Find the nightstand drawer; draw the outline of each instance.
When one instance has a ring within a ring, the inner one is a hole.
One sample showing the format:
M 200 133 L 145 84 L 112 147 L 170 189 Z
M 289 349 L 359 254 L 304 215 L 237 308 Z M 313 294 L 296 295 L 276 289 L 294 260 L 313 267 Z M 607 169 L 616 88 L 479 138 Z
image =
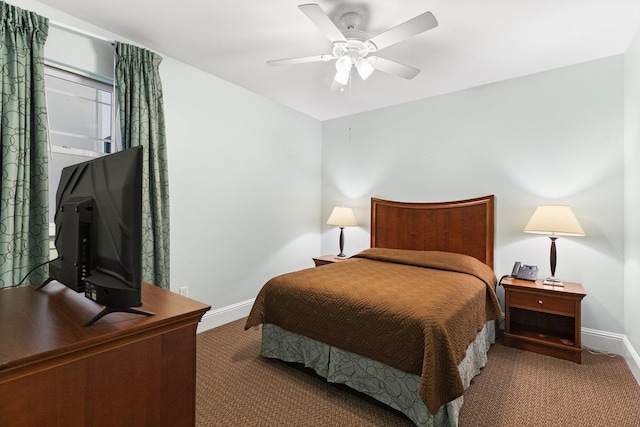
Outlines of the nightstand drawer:
M 575 316 L 575 305 L 574 301 L 570 299 L 560 298 L 545 295 L 513 291 L 510 294 L 510 306 L 515 307 L 564 315 L 569 316 Z

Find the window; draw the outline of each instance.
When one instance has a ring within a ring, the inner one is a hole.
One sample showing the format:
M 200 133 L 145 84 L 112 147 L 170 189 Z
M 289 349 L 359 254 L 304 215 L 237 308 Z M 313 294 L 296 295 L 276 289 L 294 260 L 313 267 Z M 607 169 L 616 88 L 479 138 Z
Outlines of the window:
M 67 166 L 89 160 L 118 150 L 119 140 L 115 125 L 114 91 L 112 84 L 50 66 L 45 66 L 45 85 L 49 126 L 50 157 L 49 162 L 49 223 L 53 224 L 56 204 L 55 197 L 62 169 Z M 55 231 L 50 227 L 52 236 Z

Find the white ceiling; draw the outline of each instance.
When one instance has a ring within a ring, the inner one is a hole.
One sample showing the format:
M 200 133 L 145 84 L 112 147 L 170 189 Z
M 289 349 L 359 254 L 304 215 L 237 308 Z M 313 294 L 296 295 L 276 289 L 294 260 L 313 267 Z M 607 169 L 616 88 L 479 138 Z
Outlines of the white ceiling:
M 330 53 L 331 43 L 297 7 L 305 0 L 112 0 L 107 1 L 39 0 L 43 3 L 113 32 L 161 54 L 170 56 L 320 120 L 324 120 L 410 101 L 613 55 L 624 53 L 640 24 L 640 0 L 372 0 L 362 1 L 340 0 L 317 0 L 320 7 L 336 22 L 344 12 L 356 10 L 364 16 L 360 29 L 373 36 L 426 11 L 432 11 L 439 23 L 438 27 L 380 51 L 379 56 L 419 68 L 421 72 L 411 81 L 377 71 L 364 83 L 355 73 L 350 93 L 330 93 L 329 88 L 335 72 L 334 61 L 274 67 L 265 64 L 269 60 Z

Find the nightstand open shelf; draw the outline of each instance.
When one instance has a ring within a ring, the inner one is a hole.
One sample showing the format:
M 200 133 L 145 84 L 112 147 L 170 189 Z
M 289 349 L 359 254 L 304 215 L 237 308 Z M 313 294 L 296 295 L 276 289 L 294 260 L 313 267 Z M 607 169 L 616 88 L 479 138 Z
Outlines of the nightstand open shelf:
M 505 309 L 506 313 L 504 341 L 505 345 L 581 363 L 581 301 L 586 294 L 582 285 L 575 283 L 565 283 L 565 287 L 554 287 L 543 285 L 541 279 L 535 282 L 508 278 L 501 282 L 505 289 Z
M 539 342 L 545 345 L 553 345 L 564 346 L 569 345 L 573 346 L 575 343 L 575 339 L 573 335 L 573 331 L 569 332 L 560 331 L 556 329 L 552 329 L 537 327 L 533 327 L 530 325 L 514 323 L 512 321 L 511 326 L 511 334 L 523 338 L 525 338 L 533 342 Z

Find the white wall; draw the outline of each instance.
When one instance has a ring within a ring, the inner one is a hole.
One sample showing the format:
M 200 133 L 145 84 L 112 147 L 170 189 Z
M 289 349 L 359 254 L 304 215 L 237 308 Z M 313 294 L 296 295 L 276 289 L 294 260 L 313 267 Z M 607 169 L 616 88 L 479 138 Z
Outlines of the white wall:
M 178 288 L 188 285 L 190 297 L 209 304 L 215 309 L 252 299 L 267 279 L 275 275 L 314 265 L 310 257 L 317 255 L 320 247 L 320 189 L 321 123 L 232 84 L 157 52 L 165 58 L 160 67 L 163 88 L 169 165 L 171 232 L 171 289 L 177 292 Z M 76 33 L 52 28 L 45 49 L 46 58 L 99 74 L 111 76 L 110 45 Z M 52 20 L 107 39 L 135 43 L 32 0 L 11 2 L 19 7 L 34 11 Z
M 434 201 L 453 200 L 495 194 L 497 203 L 495 269 L 497 275 L 508 274 L 515 260 L 539 265 L 542 278 L 550 274 L 549 259 L 550 240 L 545 236 L 525 234 L 522 230 L 538 204 L 558 203 L 571 205 L 587 236 L 558 239 L 558 265 L 556 273 L 562 280 L 582 282 L 588 294 L 583 303 L 583 327 L 624 334 L 623 235 L 623 56 L 616 56 L 600 60 L 418 101 L 323 123 L 322 181 L 322 217 L 325 221 L 334 205 L 354 206 L 360 228 L 345 228 L 345 252 L 352 254 L 369 246 L 370 196 L 403 201 Z M 322 253 L 336 253 L 337 230 L 323 225 Z
M 640 351 L 640 288 L 640 170 L 638 166 L 640 162 L 640 31 L 635 36 L 625 56 L 625 202 L 625 286 L 624 290 L 625 300 L 625 333 L 633 348 Z M 640 382 L 640 371 L 636 375 Z M 635 363 L 640 364 L 640 360 Z
M 167 119 L 167 136 L 169 151 L 171 214 L 171 289 L 189 285 L 191 296 L 218 308 L 253 298 L 266 280 L 277 274 L 313 266 L 311 257 L 317 255 L 320 247 L 320 166 L 321 122 L 288 109 L 257 95 L 167 57 L 161 66 Z

